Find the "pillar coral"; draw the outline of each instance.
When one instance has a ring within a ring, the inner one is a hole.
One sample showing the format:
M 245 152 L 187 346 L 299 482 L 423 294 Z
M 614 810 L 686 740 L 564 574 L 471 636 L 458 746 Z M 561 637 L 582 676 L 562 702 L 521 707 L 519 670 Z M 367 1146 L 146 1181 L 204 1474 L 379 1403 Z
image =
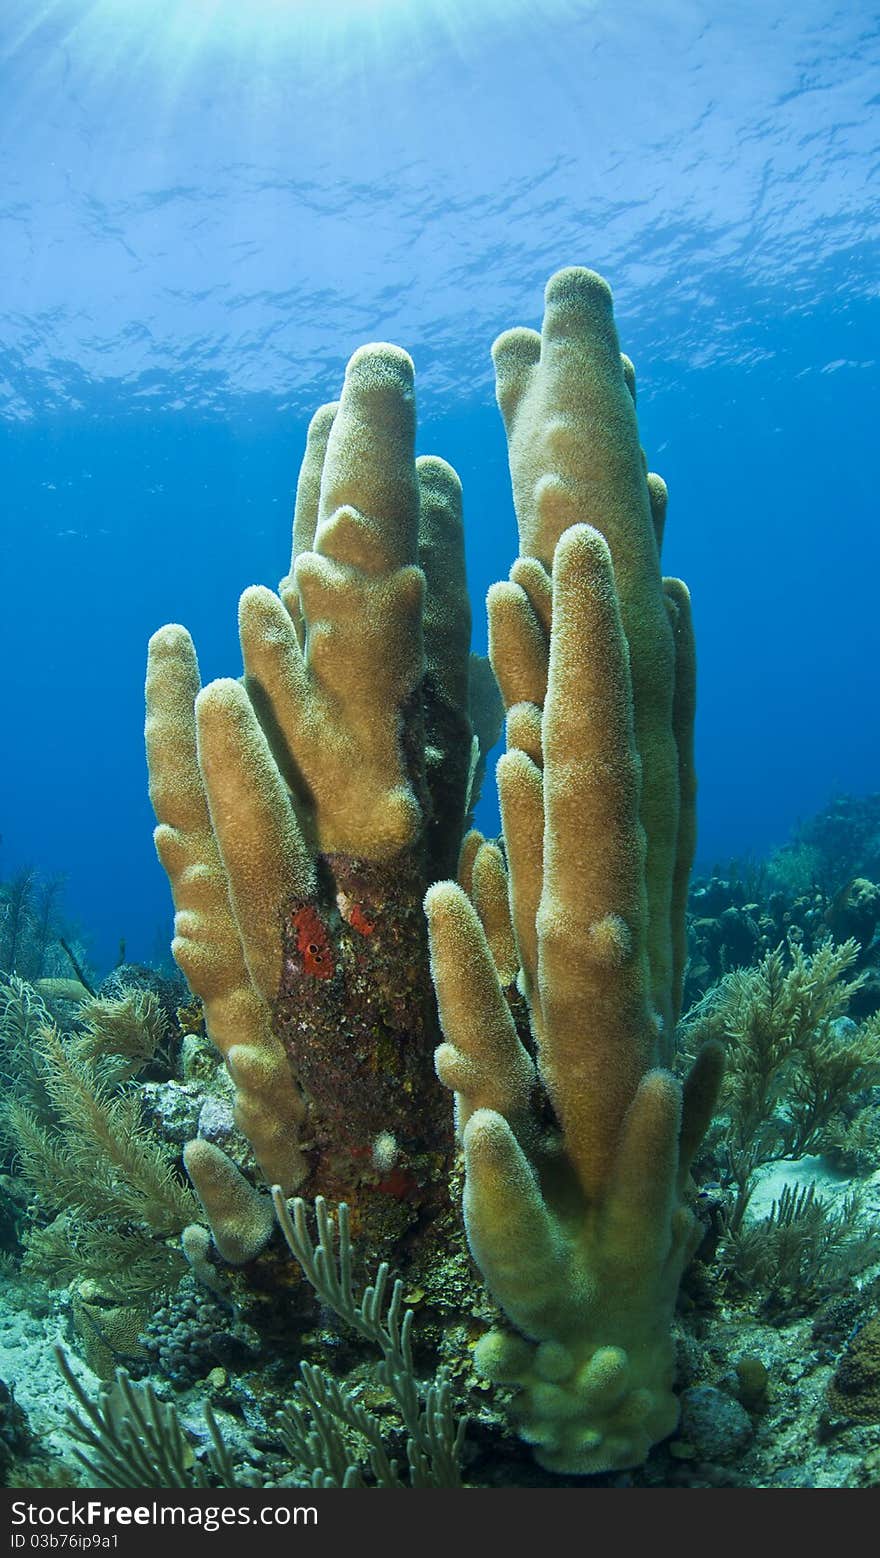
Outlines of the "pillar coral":
M 668 1068 L 684 966 L 686 889 L 694 842 L 694 651 L 687 591 L 680 581 L 662 579 L 659 560 L 667 493 L 659 478 L 647 473 L 637 433 L 633 367 L 620 355 L 608 286 L 594 272 L 569 268 L 548 282 L 542 332 L 511 330 L 494 345 L 498 397 L 507 430 L 521 551 L 508 580 L 489 591 L 490 656 L 507 707 L 507 749 L 497 765 L 504 848 L 469 840 L 459 881 L 438 883 L 426 895 L 434 979 L 445 1040 L 435 1058 L 440 1079 L 453 1091 L 466 1168 L 464 1212 L 471 1252 L 509 1323 L 482 1337 L 475 1357 L 488 1376 L 516 1387 L 513 1413 L 542 1465 L 561 1473 L 589 1473 L 636 1465 L 677 1422 L 671 1323 L 679 1282 L 699 1234 L 687 1197 L 688 1164 L 709 1120 L 720 1077 L 720 1053 L 707 1047 L 682 1085 Z
M 493 843 L 468 834 L 457 863 L 475 757 L 468 713 L 467 627 L 458 479 L 441 460 L 415 461 L 412 363 L 396 347 L 365 347 L 350 361 L 341 400 L 313 418 L 297 493 L 292 568 L 278 591 L 246 590 L 239 613 L 245 677 L 200 688 L 194 650 L 184 628 L 164 627 L 150 644 L 147 733 L 158 850 L 172 883 L 177 911 L 174 948 L 237 1085 L 237 1116 L 267 1180 L 351 1201 L 373 1252 L 446 1202 L 451 1143 L 432 1083 L 430 1053 L 438 1032 L 420 904 L 425 885 L 433 980 L 443 1032 L 435 1070 L 453 1092 L 466 1173 L 463 1213 L 472 1254 L 508 1322 L 480 1340 L 476 1359 L 490 1376 L 518 1388 L 513 1412 L 541 1462 L 555 1471 L 585 1473 L 637 1464 L 676 1423 L 670 1326 L 678 1285 L 698 1233 L 687 1195 L 688 1164 L 710 1117 L 721 1069 L 718 1051 L 707 1047 L 683 1084 L 668 1070 L 685 958 L 684 906 L 694 839 L 694 654 L 687 589 L 659 572 L 667 493 L 639 449 L 633 367 L 620 355 L 607 285 L 592 272 L 572 268 L 550 279 L 543 331 L 511 330 L 495 344 L 498 397 L 506 423 L 521 549 L 508 580 L 489 591 L 490 654 L 507 710 L 507 749 L 497 771 L 504 837 Z M 187 1161 L 210 1217 L 222 1220 L 227 1175 L 212 1153 L 188 1151 Z M 249 1255 L 247 1196 L 237 1194 L 228 1248 Z
M 320 409 L 311 422 L 296 498 L 291 568 L 276 593 L 258 586 L 244 591 L 238 615 L 245 676 L 200 687 L 195 651 L 185 628 L 166 625 L 150 640 L 146 734 L 157 851 L 171 881 L 176 910 L 173 954 L 205 1008 L 208 1033 L 225 1057 L 236 1088 L 236 1116 L 268 1184 L 347 1199 L 374 1251 L 417 1230 L 445 1200 L 453 1137 L 432 1070 L 438 1031 L 421 901 L 428 883 L 454 868 L 467 811 L 472 739 L 468 707 L 469 610 L 464 574 L 460 484 L 452 468 L 434 457 L 416 459 L 413 363 L 398 347 L 361 347 L 348 365 L 340 402 Z M 186 1163 L 218 1238 L 248 1258 L 267 1234 L 258 1217 L 250 1243 L 238 1217 L 232 1241 L 221 1228 L 224 1175 L 214 1153 L 188 1151 Z

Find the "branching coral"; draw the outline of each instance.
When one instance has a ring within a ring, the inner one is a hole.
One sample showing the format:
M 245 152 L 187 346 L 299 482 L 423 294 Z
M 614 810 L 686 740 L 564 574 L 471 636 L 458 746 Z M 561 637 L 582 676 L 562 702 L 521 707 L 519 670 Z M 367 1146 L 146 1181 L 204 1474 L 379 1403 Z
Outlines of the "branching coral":
M 471 1251 L 515 1332 L 492 1331 L 478 1346 L 478 1361 L 492 1377 L 518 1385 L 517 1418 L 543 1465 L 559 1471 L 588 1472 L 636 1464 L 677 1422 L 669 1328 L 680 1275 L 696 1241 L 696 1222 L 684 1198 L 688 1164 L 710 1116 L 719 1074 L 718 1047 L 706 1048 L 682 1088 L 667 1069 L 684 961 L 684 898 L 693 845 L 692 739 L 694 664 L 687 593 L 678 580 L 662 581 L 658 561 L 666 492 L 659 478 L 647 475 L 637 436 L 632 370 L 619 352 L 607 285 L 592 272 L 569 269 L 550 279 L 542 333 L 512 331 L 495 344 L 498 395 L 507 426 L 521 553 L 508 583 L 490 591 L 490 654 L 507 706 L 507 751 L 498 768 L 508 892 L 486 894 L 475 884 L 501 871 L 501 857 L 476 850 L 471 880 L 474 902 L 453 882 L 435 886 L 427 896 L 435 982 L 446 1042 L 437 1052 L 438 1073 L 455 1092 L 466 1165 L 465 1215 Z M 506 895 L 530 1034 L 520 1033 L 508 1004 L 509 942 L 496 921 Z
M 736 1186 L 736 1199 L 729 1216 L 730 1229 L 735 1232 L 743 1221 L 759 1166 L 774 1159 L 800 1157 L 846 1135 L 845 1118 L 860 1093 L 880 1082 L 880 1013 L 841 1033 L 836 1029 L 863 977 L 844 978 L 858 959 L 859 946 L 852 940 L 836 945 L 828 941 L 809 956 L 796 944 L 777 948 L 753 968 L 739 969 L 725 977 L 689 1018 L 685 1028 L 685 1044 L 696 1047 L 710 1039 L 724 1044 L 728 1063 L 721 1101 L 723 1121 L 717 1150 L 725 1177 Z
M 403 1304 L 404 1285 L 399 1278 L 390 1281 L 388 1265 L 384 1261 L 358 1301 L 352 1285 L 353 1252 L 350 1241 L 348 1207 L 341 1203 L 334 1229 L 322 1197 L 316 1198 L 317 1244 L 309 1233 L 304 1201 L 295 1199 L 292 1216 L 279 1190 L 274 1191 L 275 1210 L 288 1246 L 316 1293 L 347 1325 L 382 1352 L 378 1376 L 387 1388 L 400 1417 L 405 1438 L 407 1475 L 404 1481 L 396 1461 L 390 1458 L 382 1423 L 324 1371 L 302 1363 L 301 1378 L 279 1426 L 284 1443 L 296 1460 L 310 1470 L 312 1487 L 364 1487 L 364 1481 L 345 1429 L 364 1442 L 376 1487 L 460 1487 L 460 1456 L 467 1421 L 454 1418 L 449 1382 L 442 1372 L 423 1389 L 417 1381 L 412 1354 L 414 1311 Z
M 42 878 L 34 869 L 26 868 L 11 879 L 0 883 L 0 969 L 8 975 L 16 974 L 31 981 L 51 986 L 60 975 L 68 974 L 71 962 L 76 966 L 78 976 L 84 977 L 69 943 L 61 933 L 59 908 L 63 887 L 63 876 Z M 81 988 L 78 998 L 85 992 Z
M 209 1034 L 225 1056 L 237 1090 L 236 1115 L 267 1181 L 289 1189 L 309 1183 L 346 1198 L 371 1222 L 375 1243 L 400 1234 L 441 1201 L 452 1136 L 434 1099 L 431 1057 L 437 1038 L 421 902 L 427 883 L 454 866 L 471 792 L 473 745 L 468 708 L 470 614 L 464 582 L 460 484 L 452 469 L 436 458 L 415 459 L 413 369 L 405 352 L 381 345 L 362 348 L 349 363 L 340 403 L 321 408 L 312 421 L 297 492 L 292 564 L 278 595 L 260 587 L 245 591 L 239 612 L 245 679 L 215 682 L 201 691 L 192 643 L 182 627 L 165 627 L 151 642 L 147 687 L 147 743 L 158 852 L 171 880 L 177 909 L 174 954 L 205 1007 Z M 373 1151 L 379 1138 L 396 1143 L 393 1155 Z
M 392 1453 L 387 1426 L 332 1375 L 303 1362 L 287 1408 L 274 1425 L 304 1485 L 320 1488 L 460 1487 L 460 1457 L 466 1424 L 453 1415 L 450 1387 L 442 1372 L 424 1387 L 416 1377 L 412 1352 L 414 1312 L 403 1304 L 404 1284 L 382 1263 L 360 1297 L 355 1297 L 347 1205 L 339 1204 L 335 1229 L 320 1197 L 315 1202 L 318 1243 L 310 1235 L 304 1201 L 295 1200 L 292 1216 L 280 1191 L 275 1191 L 275 1207 L 287 1244 L 319 1298 L 353 1329 L 382 1353 L 377 1375 L 387 1389 L 400 1417 L 406 1461 L 405 1474 Z M 203 1407 L 210 1439 L 205 1463 L 196 1458 L 175 1408 L 159 1400 L 150 1383 L 132 1384 L 125 1369 L 117 1370 L 115 1382 L 92 1400 L 80 1385 L 61 1347 L 55 1350 L 59 1367 L 81 1410 L 67 1409 L 77 1460 L 106 1487 L 233 1487 L 238 1485 L 230 1451 L 207 1401 Z
M 94 998 L 82 1003 L 78 1013 L 79 1031 L 71 1047 L 77 1059 L 102 1064 L 105 1073 L 110 1069 L 118 1080 L 133 1077 L 158 1056 L 163 1056 L 169 1045 L 168 1022 L 159 999 L 154 991 L 131 989 L 118 998 Z
M 204 1409 L 211 1442 L 206 1465 L 197 1460 L 173 1405 L 161 1402 L 149 1382 L 133 1383 L 124 1369 L 120 1369 L 113 1384 L 103 1389 L 96 1401 L 89 1397 L 71 1368 L 64 1351 L 60 1347 L 55 1350 L 59 1368 L 80 1409 L 68 1408 L 68 1421 L 76 1458 L 101 1487 L 144 1488 L 233 1487 L 237 1485 L 229 1453 L 208 1402 Z
M 32 1109 L 42 1118 L 47 1117 L 44 1079 L 38 1056 L 37 1039 L 40 1031 L 50 1024 L 50 1015 L 38 991 L 21 977 L 13 975 L 0 983 L 0 1079 L 6 1104 L 13 1100 Z
M 46 1100 L 42 1114 L 36 1112 L 32 1097 L 6 1097 L 1 1119 L 15 1149 L 19 1170 L 54 1221 L 32 1228 L 27 1239 L 26 1265 L 35 1273 L 62 1282 L 96 1277 L 106 1292 L 131 1302 L 177 1280 L 185 1266 L 177 1241 L 181 1232 L 198 1215 L 196 1202 L 179 1177 L 172 1155 L 143 1124 L 138 1093 L 120 1086 L 77 1052 L 77 1044 L 48 1023 L 34 1034 L 35 1059 Z M 90 1035 L 97 1039 L 97 1014 Z
M 432 968 L 444 1034 L 436 1069 L 455 1095 L 466 1164 L 465 1216 L 472 1253 L 518 1336 L 490 1335 L 478 1350 L 489 1372 L 523 1387 L 517 1413 L 545 1466 L 578 1473 L 634 1464 L 676 1423 L 669 1327 L 680 1276 L 697 1235 L 686 1192 L 689 1161 L 710 1116 L 720 1070 L 718 1046 L 707 1046 L 682 1088 L 668 1066 L 685 962 L 684 906 L 694 841 L 694 652 L 687 590 L 658 567 L 667 495 L 639 448 L 632 366 L 620 356 L 607 285 L 591 271 L 567 270 L 550 279 L 543 332 L 511 330 L 494 347 L 499 399 L 506 424 L 522 555 L 489 597 L 490 655 L 507 711 L 507 750 L 498 771 L 504 837 L 497 846 L 470 834 L 453 876 L 476 765 L 467 706 L 467 630 L 457 477 L 441 460 L 415 461 L 412 363 L 397 347 L 365 347 L 350 361 L 340 402 L 313 418 L 297 494 L 292 569 L 278 591 L 246 590 L 239 614 L 245 678 L 200 688 L 194 650 L 183 628 L 165 627 L 152 641 L 147 686 L 147 741 L 158 850 L 176 895 L 175 957 L 205 1004 L 209 1033 L 226 1058 L 238 1091 L 237 1114 L 266 1179 L 347 1199 L 376 1249 L 446 1203 L 451 1142 L 431 1084 L 430 1049 L 437 1034 L 419 900 L 427 884 Z M 189 1167 L 205 1206 L 219 1179 L 212 1155 L 189 1153 Z
M 813 1184 L 796 1189 L 786 1183 L 766 1216 L 727 1234 L 720 1249 L 720 1268 L 733 1288 L 745 1294 L 765 1312 L 776 1316 L 806 1313 L 819 1300 L 848 1287 L 855 1275 L 880 1260 L 880 1230 L 864 1219 L 864 1205 L 857 1190 L 847 1195 L 837 1207 L 817 1196 Z

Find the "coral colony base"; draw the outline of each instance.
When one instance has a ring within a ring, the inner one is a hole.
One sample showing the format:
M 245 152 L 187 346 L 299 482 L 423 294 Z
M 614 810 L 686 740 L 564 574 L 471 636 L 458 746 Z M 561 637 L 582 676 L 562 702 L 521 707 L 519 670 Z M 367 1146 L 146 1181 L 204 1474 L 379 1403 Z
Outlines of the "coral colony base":
M 278 591 L 246 589 L 238 613 L 245 675 L 201 687 L 194 646 L 184 627 L 164 626 L 149 644 L 146 735 L 157 849 L 175 895 L 174 959 L 187 980 L 122 969 L 97 993 L 68 978 L 22 978 L 14 956 L 2 991 L 5 1123 L 20 1200 L 6 1246 L 24 1245 L 22 1314 L 66 1283 L 73 1356 L 59 1355 L 72 1394 L 59 1475 L 109 1486 L 453 1486 L 578 1480 L 717 1483 L 718 1462 L 748 1455 L 759 1418 L 768 1424 L 779 1329 L 827 1306 L 824 1423 L 880 1423 L 880 1348 L 871 1330 L 869 1270 L 880 1258 L 866 1190 L 823 1195 L 820 1177 L 781 1179 L 761 1218 L 754 1209 L 778 1160 L 844 1159 L 863 1180 L 877 1161 L 880 1020 L 869 991 L 880 891 L 867 877 L 798 892 L 784 851 L 761 903 L 719 876 L 699 885 L 685 920 L 695 837 L 695 657 L 687 588 L 659 570 L 667 491 L 639 448 L 633 366 L 620 354 L 607 284 L 592 271 L 568 268 L 548 282 L 542 331 L 511 329 L 493 347 L 521 545 L 508 578 L 488 592 L 490 667 L 471 654 L 459 478 L 440 458 L 415 458 L 414 366 L 397 346 L 366 345 L 350 359 L 340 400 L 314 415 L 297 488 L 291 566 Z M 507 745 L 497 769 L 503 835 L 487 841 L 468 824 L 503 708 Z M 10 1397 L 6 1456 L 27 1478 L 28 1425 Z M 864 1481 L 880 1432 L 869 1428 L 840 1477 Z M 743 1478 L 786 1485 L 768 1449 Z M 186 1416 L 191 1391 L 205 1403 L 205 1418 Z M 106 1383 L 98 1393 L 75 1353 Z

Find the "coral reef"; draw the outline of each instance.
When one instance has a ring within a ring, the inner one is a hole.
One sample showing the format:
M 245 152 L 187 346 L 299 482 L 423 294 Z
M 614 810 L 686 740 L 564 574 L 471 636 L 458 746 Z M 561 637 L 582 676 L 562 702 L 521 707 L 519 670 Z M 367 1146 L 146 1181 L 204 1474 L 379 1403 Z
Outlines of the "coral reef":
M 316 1294 L 352 1329 L 381 1352 L 378 1376 L 400 1419 L 397 1433 L 327 1372 L 304 1361 L 284 1411 L 275 1419 L 274 1430 L 294 1464 L 300 1485 L 324 1488 L 461 1487 L 460 1460 L 467 1421 L 455 1419 L 449 1382 L 442 1372 L 423 1389 L 417 1380 L 413 1360 L 413 1310 L 403 1304 L 404 1285 L 399 1278 L 390 1283 L 388 1265 L 383 1263 L 359 1300 L 352 1286 L 353 1261 L 347 1205 L 340 1203 L 335 1230 L 321 1197 L 314 1203 L 318 1242 L 311 1237 L 305 1203 L 297 1197 L 291 1214 L 279 1189 L 274 1201 L 287 1245 Z M 80 1409 L 67 1408 L 76 1459 L 105 1486 L 131 1487 L 239 1486 L 230 1451 L 208 1399 L 202 1405 L 209 1438 L 203 1459 L 196 1456 L 177 1411 L 157 1395 L 150 1381 L 134 1384 L 125 1368 L 116 1369 L 115 1380 L 92 1400 L 79 1382 L 62 1348 L 57 1348 L 58 1365 Z M 405 1472 L 390 1450 L 398 1438 L 406 1460 Z M 371 1484 L 365 1483 L 359 1460 L 362 1454 L 370 1469 Z
M 795 943 L 767 954 L 755 967 L 729 973 L 687 1016 L 682 1044 L 692 1051 L 711 1041 L 723 1043 L 728 1065 L 714 1135 L 722 1180 L 737 1188 L 727 1225 L 734 1233 L 741 1225 L 760 1165 L 778 1158 L 797 1158 L 833 1144 L 842 1146 L 850 1133 L 859 1136 L 861 1115 L 875 1112 L 873 1092 L 880 1080 L 880 1015 L 876 1014 L 857 1025 L 846 1017 L 849 1004 L 863 977 L 843 978 L 857 962 L 859 947 L 852 940 L 838 946 L 828 941 L 809 956 Z
M 724 975 L 757 962 L 783 942 L 797 943 L 805 953 L 814 953 L 830 937 L 839 942 L 854 940 L 859 944 L 856 965 L 863 974 L 858 989 L 851 992 L 850 1009 L 854 1016 L 868 1016 L 880 1007 L 880 887 L 861 873 L 844 879 L 839 889 L 830 893 L 819 886 L 812 870 L 802 873 L 796 865 L 804 859 L 801 847 L 791 844 L 764 862 L 732 862 L 725 868 L 716 867 L 710 876 L 696 877 L 689 892 L 688 957 L 685 976 L 685 1010 L 696 1002 Z
M 769 1214 L 728 1230 L 718 1251 L 718 1270 L 741 1295 L 767 1315 L 798 1315 L 810 1312 L 821 1299 L 849 1287 L 857 1275 L 880 1261 L 880 1231 L 868 1217 L 857 1189 L 844 1197 L 835 1207 L 817 1195 L 813 1182 L 795 1189 L 787 1182 L 771 1205 Z
M 815 816 L 801 823 L 788 843 L 773 855 L 768 867 L 771 882 L 775 885 L 781 882 L 795 883 L 801 888 L 817 886 L 830 898 L 858 874 L 880 880 L 880 792 L 863 796 L 839 795 Z
M 57 875 L 42 877 L 34 868 L 24 868 L 11 879 L 0 882 L 0 970 L 7 979 L 16 976 L 36 985 L 44 999 L 53 1001 L 78 1002 L 94 992 L 84 965 L 87 961 L 83 947 L 72 945 L 75 937 L 60 915 L 64 878 Z
M 587 1473 L 601 1486 L 858 1486 L 880 1481 L 880 1428 L 875 1415 L 880 1065 L 875 800 L 839 802 L 769 862 L 714 870 L 687 893 L 694 842 L 694 647 L 686 587 L 660 574 L 667 491 L 639 448 L 633 366 L 620 355 L 608 288 L 595 273 L 573 268 L 550 278 L 542 331 L 507 331 L 494 350 L 521 545 L 508 580 L 489 591 L 490 663 L 470 654 L 459 480 L 439 458 L 415 459 L 413 365 L 396 346 L 363 347 L 349 363 L 340 399 L 313 417 L 297 489 L 290 570 L 277 590 L 246 589 L 239 608 L 244 677 L 202 686 L 190 635 L 171 624 L 149 646 L 146 733 L 157 847 L 176 901 L 174 954 L 187 982 L 124 963 L 98 987 L 62 939 L 43 968 L 21 961 L 34 917 L 30 878 L 4 895 L 3 923 L 17 969 L 0 982 L 5 1169 L 0 1277 L 13 1302 L 0 1321 L 0 1364 L 34 1426 L 10 1474 L 113 1486 L 576 1486 Z M 503 835 L 487 841 L 473 827 L 473 802 L 503 714 L 507 744 L 498 769 Z M 78 1403 L 65 1432 L 43 1359 L 54 1332 L 69 1354 L 62 1366 Z M 316 1197 L 317 1237 L 311 1233 L 302 1196 Z
M 62 879 L 56 876 L 42 881 L 33 869 L 27 868 L 17 873 L 15 877 L 0 884 L 0 967 L 9 974 L 16 974 L 30 980 L 39 979 L 49 972 L 50 953 L 57 942 L 58 905 L 62 888 Z

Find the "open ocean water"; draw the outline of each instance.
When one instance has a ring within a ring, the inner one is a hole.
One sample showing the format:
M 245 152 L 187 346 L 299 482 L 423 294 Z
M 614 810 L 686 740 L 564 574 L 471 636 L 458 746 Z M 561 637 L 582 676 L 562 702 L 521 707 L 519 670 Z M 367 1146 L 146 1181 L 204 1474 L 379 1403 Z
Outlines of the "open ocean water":
M 594 266 L 612 283 L 622 346 L 637 363 L 642 441 L 671 490 L 665 566 L 691 584 L 700 652 L 700 860 L 765 852 L 837 793 L 879 789 L 876 410 L 880 361 L 877 177 L 880 37 L 875 7 L 864 4 L 611 0 L 322 0 L 5 0 L 0 11 L 0 504 L 4 758 L 0 771 L 0 878 L 28 865 L 66 878 L 65 903 L 100 970 L 113 964 L 122 937 L 130 958 L 155 959 L 168 943 L 172 907 L 154 856 L 142 745 L 142 669 L 147 636 L 165 620 L 185 621 L 199 646 L 203 677 L 239 673 L 235 600 L 249 582 L 275 583 L 287 567 L 292 494 L 310 411 L 337 393 L 347 355 L 367 339 L 398 341 L 416 359 L 421 451 L 443 453 L 463 476 L 476 647 L 485 646 L 482 596 L 516 551 L 503 433 L 494 403 L 489 348 L 501 328 L 540 322 L 543 282 L 556 267 Z M 492 828 L 494 800 L 487 794 L 480 819 Z

